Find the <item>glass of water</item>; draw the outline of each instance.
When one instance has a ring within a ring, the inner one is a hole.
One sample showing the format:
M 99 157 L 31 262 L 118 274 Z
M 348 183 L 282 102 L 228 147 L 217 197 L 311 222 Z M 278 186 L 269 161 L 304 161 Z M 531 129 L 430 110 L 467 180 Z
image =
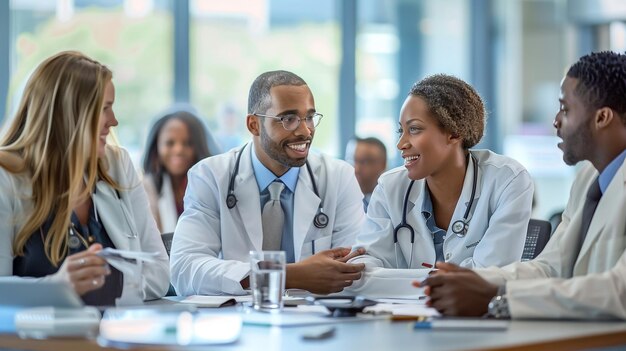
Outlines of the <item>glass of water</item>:
M 285 269 L 286 260 L 284 251 L 250 251 L 250 262 L 251 266 L 250 281 L 250 286 L 252 291 L 253 301 L 252 305 L 255 310 L 271 310 L 280 311 L 283 306 L 283 295 L 285 287 L 285 278 L 286 274 Z

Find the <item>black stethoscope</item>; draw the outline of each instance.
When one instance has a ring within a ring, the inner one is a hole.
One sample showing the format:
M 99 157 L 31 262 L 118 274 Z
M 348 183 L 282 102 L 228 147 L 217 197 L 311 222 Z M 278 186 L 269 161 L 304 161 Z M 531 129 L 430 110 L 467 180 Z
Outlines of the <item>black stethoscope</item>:
M 323 200 L 320 196 L 316 184 L 311 168 L 307 160 L 306 162 L 306 167 L 312 182 L 313 190 L 316 196 L 320 198 L 320 202 L 318 206 L 317 213 L 313 219 L 313 223 L 315 227 L 320 229 L 328 227 L 329 220 L 328 216 L 324 213 L 323 208 Z M 240 160 L 246 145 L 240 150 L 238 155 L 236 161 L 233 173 L 231 176 L 229 181 L 228 194 L 226 198 L 226 203 L 228 208 L 231 209 L 235 207 L 238 201 L 234 192 L 234 182 L 239 170 Z
M 476 192 L 478 171 L 477 162 L 471 152 L 469 152 L 469 156 L 473 164 L 473 174 L 472 189 L 470 199 L 465 211 L 462 219 L 456 220 L 452 225 L 452 231 L 457 237 L 462 238 L 466 236 L 469 226 L 469 215 L 474 201 L 474 197 Z M 411 249 L 411 256 L 409 260 L 408 268 L 410 268 L 412 264 L 415 235 L 414 229 L 407 221 L 407 216 L 408 200 L 412 187 L 415 182 L 416 181 L 412 179 L 406 192 L 403 204 L 403 213 L 401 222 L 394 228 L 393 236 L 394 244 L 394 249 L 396 260 L 396 266 L 398 266 L 398 255 L 397 251 L 398 243 L 398 234 L 401 229 L 407 229 L 410 235 Z

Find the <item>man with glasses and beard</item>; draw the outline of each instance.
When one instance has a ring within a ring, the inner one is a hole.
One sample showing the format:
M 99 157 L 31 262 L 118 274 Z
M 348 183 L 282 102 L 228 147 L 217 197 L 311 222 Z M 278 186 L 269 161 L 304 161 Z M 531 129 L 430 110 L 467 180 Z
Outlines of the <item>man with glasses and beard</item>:
M 364 218 L 361 193 L 352 168 L 345 162 L 309 152 L 316 128 L 323 116 L 316 110 L 313 96 L 305 81 L 295 74 L 285 71 L 272 71 L 261 74 L 253 83 L 249 92 L 246 125 L 252 136 L 252 142 L 223 154 L 207 158 L 193 167 L 188 173 L 188 185 L 184 199 L 184 211 L 179 220 L 174 235 L 171 254 L 172 283 L 180 295 L 205 294 L 244 294 L 249 285 L 249 251 L 286 251 L 286 288 L 304 289 L 314 293 L 324 294 L 341 291 L 361 276 L 364 265 L 345 263 L 351 258 L 364 252 L 350 250 Z

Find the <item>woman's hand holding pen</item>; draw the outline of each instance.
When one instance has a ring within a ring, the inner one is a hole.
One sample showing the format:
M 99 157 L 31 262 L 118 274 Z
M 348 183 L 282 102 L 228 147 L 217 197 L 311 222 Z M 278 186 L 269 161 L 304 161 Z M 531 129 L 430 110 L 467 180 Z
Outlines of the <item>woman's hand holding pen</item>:
M 99 244 L 95 244 L 90 246 L 87 250 L 68 256 L 66 258 L 58 271 L 54 274 L 52 279 L 59 281 L 63 281 L 71 285 L 74 290 L 81 296 L 88 292 L 101 288 L 104 284 L 106 276 L 110 274 L 110 268 L 104 259 L 96 255 L 103 247 Z
M 488 282 L 473 271 L 453 264 L 441 262 L 437 262 L 436 267 L 438 270 L 421 282 L 414 282 L 413 286 L 425 288 L 425 293 L 429 298 L 427 305 L 436 309 L 441 313 L 445 315 L 466 316 L 483 316 L 487 311 L 488 302 L 497 294 L 498 287 Z

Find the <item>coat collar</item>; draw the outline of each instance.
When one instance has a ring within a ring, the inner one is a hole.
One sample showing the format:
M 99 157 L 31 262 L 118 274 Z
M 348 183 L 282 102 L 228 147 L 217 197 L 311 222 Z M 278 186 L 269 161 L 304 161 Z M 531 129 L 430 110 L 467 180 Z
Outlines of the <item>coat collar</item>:
M 254 174 L 252 164 L 251 153 L 253 149 L 252 143 L 248 143 L 240 152 L 242 152 L 238 173 L 235 178 L 234 193 L 238 200 L 235 209 L 236 209 L 255 250 L 262 250 L 262 226 L 258 224 L 262 222 L 261 216 L 260 197 L 258 186 Z M 230 172 L 234 172 L 234 161 Z M 236 153 L 233 157 L 236 159 Z
M 325 193 L 326 174 L 326 170 L 315 156 L 309 155 L 307 161 L 311 168 L 312 176 L 316 179 L 312 180 L 311 175 L 307 170 L 305 165 L 301 167 L 298 179 L 297 189 L 294 195 L 293 228 L 294 250 L 296 262 L 300 260 L 302 246 L 309 230 L 313 225 L 313 221 L 322 200 L 320 197 Z M 313 189 L 313 182 L 314 180 L 321 196 L 316 195 Z M 313 235 L 323 233 L 320 231 L 316 231 Z M 314 240 L 318 237 L 312 237 L 308 239 Z M 327 225 L 332 226 L 332 222 Z
M 92 199 L 94 202 L 95 210 L 98 214 L 98 219 L 104 226 L 111 240 L 115 245 L 117 249 L 123 250 L 127 250 L 131 249 L 129 238 L 135 238 L 138 234 L 134 226 L 130 224 L 131 219 L 128 211 L 124 209 L 124 205 L 122 200 L 118 191 L 110 186 L 105 181 L 98 181 L 96 184 L 96 189 L 92 195 Z
M 469 204 L 473 185 L 476 184 L 476 189 L 472 206 L 474 209 L 482 191 L 482 173 L 480 170 L 478 157 L 474 155 L 476 162 L 469 162 L 466 171 L 463 184 L 462 192 L 455 208 L 450 224 L 451 225 L 457 220 L 462 219 L 466 209 Z M 416 183 L 413 188 L 409 197 L 409 203 L 407 207 L 407 212 L 411 212 L 415 207 L 421 211 L 422 205 L 424 201 L 426 188 L 426 183 L 423 179 L 419 187 Z M 467 221 L 470 222 L 473 215 L 474 211 L 470 210 Z M 417 190 L 414 188 L 420 188 L 419 192 L 416 199 L 414 194 Z M 474 179 L 474 170 L 477 166 L 476 179 Z M 420 217 L 423 214 L 419 213 Z M 447 230 L 448 228 L 441 228 Z

